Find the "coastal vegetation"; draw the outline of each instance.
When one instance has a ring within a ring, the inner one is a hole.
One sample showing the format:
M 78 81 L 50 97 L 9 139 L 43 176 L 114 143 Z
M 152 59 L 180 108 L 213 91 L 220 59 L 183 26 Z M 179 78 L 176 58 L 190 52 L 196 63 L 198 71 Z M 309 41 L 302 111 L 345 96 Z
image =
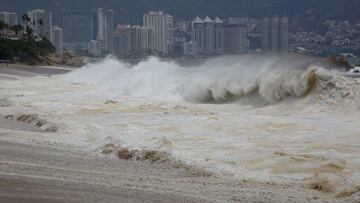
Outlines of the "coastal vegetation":
M 34 37 L 32 33 L 33 32 L 30 26 L 26 25 L 25 28 L 21 25 L 10 26 L 1 21 L 0 22 L 0 28 L 1 32 L 0 39 L 0 59 L 7 60 L 29 64 L 42 64 L 46 58 L 50 55 L 55 53 L 55 48 L 49 40 L 44 37 Z

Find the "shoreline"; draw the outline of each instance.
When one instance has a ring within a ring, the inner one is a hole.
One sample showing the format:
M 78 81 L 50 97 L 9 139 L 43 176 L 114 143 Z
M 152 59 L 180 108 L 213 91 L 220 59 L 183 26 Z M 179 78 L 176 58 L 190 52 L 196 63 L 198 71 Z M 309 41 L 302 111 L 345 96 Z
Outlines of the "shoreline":
M 313 190 L 290 186 L 286 186 L 236 181 L 230 177 L 199 175 L 193 173 L 185 167 L 175 167 L 166 163 L 153 163 L 148 161 L 123 160 L 113 157 L 100 156 L 93 153 L 88 153 L 69 147 L 63 148 L 59 146 L 54 147 L 41 144 L 22 144 L 12 141 L 5 141 L 0 138 L 0 150 L 1 154 L 0 165 L 0 201 L 27 202 L 99 202 L 103 201 L 112 202 L 234 202 L 349 202 L 356 203 L 356 199 L 349 198 L 343 199 L 339 198 L 335 199 L 331 195 Z
M 78 69 L 79 68 L 74 67 L 56 66 L 48 66 L 34 65 L 14 64 L 9 64 L 6 66 L 4 65 L 0 67 L 0 78 L 6 79 L 10 75 L 12 80 L 13 78 L 26 77 L 31 77 L 43 75 L 44 76 L 53 75 L 64 74 L 70 72 L 70 71 Z

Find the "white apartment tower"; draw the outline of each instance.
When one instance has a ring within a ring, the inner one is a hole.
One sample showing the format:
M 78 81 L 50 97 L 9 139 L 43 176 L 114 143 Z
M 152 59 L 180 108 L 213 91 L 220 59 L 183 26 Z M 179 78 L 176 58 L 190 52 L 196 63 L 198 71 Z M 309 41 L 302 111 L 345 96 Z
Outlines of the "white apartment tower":
M 45 37 L 52 42 L 53 42 L 52 35 L 53 37 L 52 28 L 52 14 L 51 12 L 47 12 L 43 10 L 37 10 L 39 9 L 30 11 L 27 13 L 30 19 L 31 23 L 30 23 L 33 30 L 33 32 L 34 36 L 39 37 Z
M 61 55 L 63 54 L 63 29 L 58 26 L 54 25 L 53 28 L 53 45 L 55 46 L 56 50 L 57 53 Z
M 170 15 L 166 14 L 162 12 L 156 12 L 152 11 L 148 13 L 143 15 L 143 25 L 146 27 L 150 27 L 154 28 L 154 39 L 153 48 L 154 52 L 160 55 L 168 55 L 172 52 L 173 46 L 173 17 Z
M 97 36 L 96 40 L 100 41 L 101 47 L 101 51 L 103 55 L 106 55 L 112 52 L 112 39 L 114 32 L 114 15 L 113 10 L 106 10 L 101 8 L 97 8 Z

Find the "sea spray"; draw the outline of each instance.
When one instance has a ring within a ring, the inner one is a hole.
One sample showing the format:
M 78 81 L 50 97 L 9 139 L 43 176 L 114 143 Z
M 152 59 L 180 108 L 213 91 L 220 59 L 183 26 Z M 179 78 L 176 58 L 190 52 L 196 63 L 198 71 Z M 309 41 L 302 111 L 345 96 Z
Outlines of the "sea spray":
M 68 80 L 85 83 L 108 88 L 112 91 L 124 95 L 154 99 L 180 101 L 186 101 L 198 103 L 219 102 L 226 102 L 244 97 L 254 93 L 258 94 L 260 99 L 264 100 L 268 103 L 275 103 L 287 97 L 299 97 L 309 93 L 316 85 L 316 72 L 321 68 L 294 61 L 284 60 L 284 57 L 266 57 L 254 56 L 232 57 L 227 56 L 211 59 L 198 67 L 184 67 L 172 62 L 162 61 L 158 58 L 153 57 L 143 61 L 135 65 L 131 65 L 117 60 L 111 57 L 105 59 L 99 63 L 89 64 L 79 70 L 64 76 Z

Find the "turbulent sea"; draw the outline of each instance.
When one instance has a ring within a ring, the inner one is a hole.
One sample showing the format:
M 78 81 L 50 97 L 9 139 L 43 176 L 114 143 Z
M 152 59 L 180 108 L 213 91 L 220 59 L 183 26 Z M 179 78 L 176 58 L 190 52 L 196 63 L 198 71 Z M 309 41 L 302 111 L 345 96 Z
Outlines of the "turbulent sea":
M 42 136 L 52 142 L 79 146 L 87 150 L 100 151 L 107 144 L 141 150 L 155 150 L 168 153 L 171 158 L 200 168 L 219 175 L 229 175 L 240 180 L 285 185 L 296 185 L 332 193 L 338 196 L 348 196 L 360 190 L 360 79 L 345 78 L 342 73 L 303 59 L 296 60 L 290 57 L 264 57 L 256 56 L 230 57 L 211 58 L 200 65 L 184 67 L 174 62 L 162 61 L 156 58 L 150 58 L 135 65 L 128 64 L 109 57 L 100 62 L 86 65 L 80 69 L 64 75 L 45 77 L 39 77 L 0 82 L 1 102 L 8 104 L 1 107 L 3 113 L 11 114 L 20 113 L 34 113 L 60 126 L 58 132 Z

